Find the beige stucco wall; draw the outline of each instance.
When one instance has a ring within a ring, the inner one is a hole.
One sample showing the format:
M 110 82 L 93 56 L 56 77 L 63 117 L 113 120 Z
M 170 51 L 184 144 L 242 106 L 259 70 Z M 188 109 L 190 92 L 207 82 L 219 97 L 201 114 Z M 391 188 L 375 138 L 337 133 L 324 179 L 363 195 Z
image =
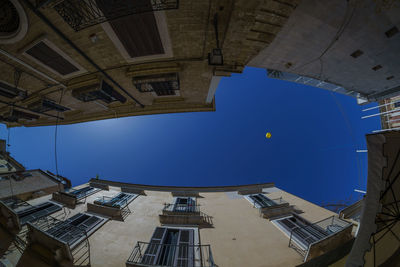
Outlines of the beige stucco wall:
M 276 227 L 268 220 L 260 217 L 258 210 L 246 199 L 235 192 L 229 193 L 219 192 L 217 193 L 201 193 L 197 200 L 200 205 L 201 211 L 212 217 L 213 227 L 199 229 L 199 239 L 202 245 L 210 244 L 215 262 L 219 266 L 294 266 L 302 262 L 303 257 L 294 250 L 288 247 L 289 240 L 287 236 Z M 164 203 L 170 203 L 174 200 L 171 192 L 145 191 L 146 195 L 137 197 L 128 207 L 133 212 L 123 222 L 110 220 L 90 236 L 90 253 L 92 266 L 124 266 L 137 241 L 149 242 L 155 228 L 160 225 L 158 216 L 161 212 Z M 332 215 L 333 213 L 288 193 L 280 190 L 267 195 L 272 199 L 281 197 L 304 212 L 301 216 L 313 222 L 320 220 Z M 112 196 L 119 192 L 119 188 L 110 187 L 110 191 L 101 191 L 88 197 L 85 204 L 79 204 L 74 210 L 66 209 L 53 215 L 61 219 L 72 216 L 77 213 L 87 211 L 86 203 L 92 203 L 99 196 Z M 38 203 L 50 197 L 46 196 L 40 199 L 35 199 L 32 203 Z

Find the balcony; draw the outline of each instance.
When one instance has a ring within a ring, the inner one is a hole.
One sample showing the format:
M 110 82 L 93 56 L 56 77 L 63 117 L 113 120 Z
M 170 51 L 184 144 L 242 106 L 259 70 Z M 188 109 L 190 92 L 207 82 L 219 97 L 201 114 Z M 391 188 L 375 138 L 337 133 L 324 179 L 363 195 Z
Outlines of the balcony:
M 87 197 L 101 190 L 101 189 L 94 188 L 89 186 L 78 189 L 74 189 L 70 190 L 67 192 L 54 192 L 52 196 L 52 200 L 63 204 L 70 208 L 74 209 L 77 204 L 78 204 L 80 199 L 81 201 L 83 198 L 86 202 L 86 197 Z
M 76 31 L 104 22 L 126 16 L 148 12 L 166 10 L 178 8 L 178 0 L 160 0 L 138 1 L 118 1 L 96 0 L 88 0 L 84 1 L 72 0 L 65 0 L 63 1 L 58 1 L 54 6 L 54 8 L 64 20 L 67 23 Z M 43 1 L 43 3 L 47 3 L 49 1 Z
M 177 245 L 159 244 L 155 243 L 137 242 L 137 243 L 134 249 L 126 263 L 127 267 L 159 266 L 165 266 L 200 267 L 214 267 L 218 266 L 214 262 L 211 250 L 210 245 L 187 245 L 185 244 Z
M 317 257 L 340 246 L 353 238 L 351 233 L 353 224 L 346 221 L 342 220 L 334 216 L 332 216 L 318 222 L 301 227 L 295 227 L 291 230 L 290 234 L 289 247 L 293 248 L 301 254 L 304 258 L 304 262 Z
M 191 225 L 198 225 L 204 227 L 211 227 L 213 223 L 212 222 L 212 217 L 200 211 L 200 206 L 193 204 L 173 204 L 165 203 L 162 212 L 163 213 L 159 215 L 160 223 L 163 224 Z
M 102 196 L 98 198 L 92 203 L 87 203 L 87 208 L 89 212 L 92 212 L 109 217 L 112 219 L 117 220 L 123 221 L 131 212 L 128 205 L 133 200 L 136 195 L 127 193 L 122 193 L 122 192 L 113 197 Z
M 276 218 L 284 216 L 293 213 L 295 210 L 293 205 L 288 205 L 290 204 L 286 201 L 281 198 L 283 197 L 275 199 L 268 199 L 268 201 L 263 201 L 263 205 L 259 206 L 259 211 L 261 216 L 268 219 Z M 257 207 L 256 203 L 254 201 L 253 206 Z
M 28 246 L 26 250 L 28 255 L 34 255 L 52 266 L 58 266 L 61 264 L 67 266 L 90 266 L 90 248 L 88 236 L 103 224 L 107 220 L 88 214 L 79 213 L 64 221 L 62 221 L 50 216 L 42 218 L 33 222 L 28 222 Z M 24 266 L 31 260 L 27 257 L 27 262 L 22 262 L 20 266 Z

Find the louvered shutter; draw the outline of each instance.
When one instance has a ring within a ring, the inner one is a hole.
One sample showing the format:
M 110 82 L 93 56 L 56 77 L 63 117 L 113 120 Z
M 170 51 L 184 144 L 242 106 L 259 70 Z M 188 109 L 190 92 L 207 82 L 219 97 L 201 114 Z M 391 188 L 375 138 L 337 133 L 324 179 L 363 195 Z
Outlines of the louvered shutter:
M 190 267 L 194 266 L 194 230 L 192 229 L 184 229 L 186 230 L 181 229 L 179 233 L 178 244 L 178 250 L 175 257 L 175 261 L 173 266 L 186 267 Z
M 161 249 L 161 245 L 167 231 L 167 228 L 161 227 L 157 227 L 154 232 L 149 244 L 145 252 L 141 262 L 143 264 L 156 265 Z
M 88 232 L 103 220 L 98 217 L 80 213 L 79 213 L 65 221 L 57 224 L 52 228 L 47 231 L 46 232 L 50 235 L 56 238 L 68 243 L 70 245 L 74 244 L 77 241 L 82 237 L 85 236 L 85 232 Z
M 20 221 L 21 225 L 23 225 L 27 223 L 27 222 L 31 222 L 38 219 L 49 215 L 57 211 L 61 210 L 61 206 L 54 204 L 50 202 L 46 202 L 40 204 L 18 212 L 18 214 Z

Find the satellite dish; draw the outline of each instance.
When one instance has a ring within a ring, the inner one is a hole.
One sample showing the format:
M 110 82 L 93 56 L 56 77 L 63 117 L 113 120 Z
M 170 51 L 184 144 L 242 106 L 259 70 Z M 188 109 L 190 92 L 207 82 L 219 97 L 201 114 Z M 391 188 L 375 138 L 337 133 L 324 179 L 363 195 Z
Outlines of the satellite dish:
M 272 136 L 270 132 L 267 132 L 266 134 L 266 138 L 268 139 L 272 138 L 270 137 Z

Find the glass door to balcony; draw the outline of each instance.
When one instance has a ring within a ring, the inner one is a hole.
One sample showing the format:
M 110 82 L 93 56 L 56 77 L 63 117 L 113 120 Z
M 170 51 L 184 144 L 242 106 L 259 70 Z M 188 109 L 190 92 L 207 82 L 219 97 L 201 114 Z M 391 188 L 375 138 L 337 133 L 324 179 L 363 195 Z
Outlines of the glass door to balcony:
M 177 197 L 174 206 L 174 211 L 179 212 L 195 212 L 196 204 L 194 199 L 190 197 Z

